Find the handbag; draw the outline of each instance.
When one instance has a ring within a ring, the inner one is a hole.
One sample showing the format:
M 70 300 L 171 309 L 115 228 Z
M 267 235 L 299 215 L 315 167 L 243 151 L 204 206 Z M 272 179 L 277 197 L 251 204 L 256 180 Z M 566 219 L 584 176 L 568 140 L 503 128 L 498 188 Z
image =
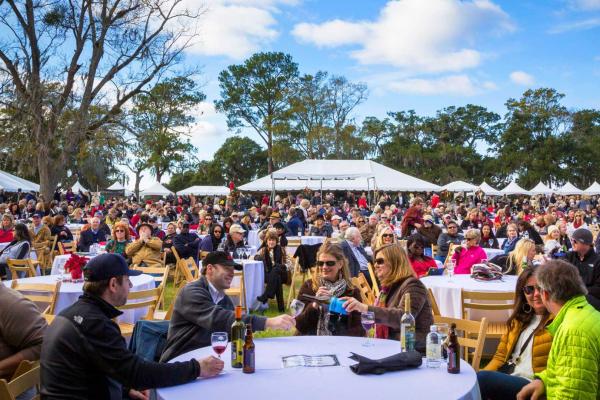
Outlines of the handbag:
M 529 336 L 522 346 L 516 359 L 517 360 L 510 359 L 502 365 L 502 366 L 498 368 L 498 372 L 499 372 L 510 375 L 513 373 L 516 366 L 520 361 L 520 357 L 526 348 L 535 333 L 535 329 Z
M 501 280 L 503 276 L 502 268 L 496 264 L 490 263 L 485 264 L 476 264 L 472 267 L 471 278 L 480 281 L 486 281 Z

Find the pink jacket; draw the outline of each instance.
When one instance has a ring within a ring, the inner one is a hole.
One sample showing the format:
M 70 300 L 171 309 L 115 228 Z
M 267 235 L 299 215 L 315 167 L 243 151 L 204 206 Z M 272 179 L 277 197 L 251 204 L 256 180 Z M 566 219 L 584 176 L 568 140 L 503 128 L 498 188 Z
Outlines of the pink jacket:
M 455 271 L 454 269 L 455 274 L 471 274 L 471 267 L 475 264 L 480 263 L 484 259 L 488 259 L 485 251 L 479 246 L 468 248 L 469 249 L 464 248 L 458 256 L 456 253 L 452 256 L 452 260 L 456 261 Z

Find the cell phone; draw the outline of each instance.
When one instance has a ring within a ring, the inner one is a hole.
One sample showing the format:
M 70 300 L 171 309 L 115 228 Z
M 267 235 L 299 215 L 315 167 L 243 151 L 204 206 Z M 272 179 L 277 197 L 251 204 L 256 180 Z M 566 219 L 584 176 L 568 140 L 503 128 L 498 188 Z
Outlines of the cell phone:
M 440 276 L 444 274 L 445 268 L 435 268 L 431 267 L 428 271 L 427 276 Z

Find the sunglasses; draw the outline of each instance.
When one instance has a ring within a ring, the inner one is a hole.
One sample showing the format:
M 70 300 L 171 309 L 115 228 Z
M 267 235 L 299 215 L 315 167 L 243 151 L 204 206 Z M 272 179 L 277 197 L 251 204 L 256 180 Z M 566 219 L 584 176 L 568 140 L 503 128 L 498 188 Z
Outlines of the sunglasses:
M 217 233 L 221 234 L 223 232 L 220 230 L 215 230 L 214 233 L 217 234 Z
M 357 223 L 365 223 L 365 220 L 357 220 Z
M 375 260 L 375 264 L 379 265 L 383 265 L 385 262 L 386 261 L 382 258 L 378 258 Z
M 523 291 L 526 295 L 530 295 L 534 293 L 536 289 L 539 292 L 541 292 L 541 290 L 539 286 L 535 285 L 530 285 L 523 287 Z
M 125 231 L 121 229 L 117 229 L 117 230 L 114 231 L 116 232 L 125 232 Z
M 382 234 L 382 238 L 393 238 L 394 236 L 394 234 Z
M 330 261 L 317 261 L 316 264 L 317 266 L 322 267 L 325 265 L 329 266 L 327 267 L 332 267 L 336 265 L 337 263 L 337 261 L 333 261 L 329 260 Z
M 204 218 L 204 220 L 208 220 L 209 221 L 213 219 L 211 218 Z

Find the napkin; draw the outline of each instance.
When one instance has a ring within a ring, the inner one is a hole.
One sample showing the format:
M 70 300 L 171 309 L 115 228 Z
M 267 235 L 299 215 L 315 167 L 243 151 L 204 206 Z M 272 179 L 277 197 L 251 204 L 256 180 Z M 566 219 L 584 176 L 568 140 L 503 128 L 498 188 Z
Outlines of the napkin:
M 368 358 L 354 353 L 349 358 L 359 362 L 357 364 L 350 366 L 352 371 L 357 374 L 375 374 L 379 375 L 387 372 L 420 367 L 422 363 L 422 357 L 421 352 L 413 351 L 396 354 L 382 359 L 374 360 Z

